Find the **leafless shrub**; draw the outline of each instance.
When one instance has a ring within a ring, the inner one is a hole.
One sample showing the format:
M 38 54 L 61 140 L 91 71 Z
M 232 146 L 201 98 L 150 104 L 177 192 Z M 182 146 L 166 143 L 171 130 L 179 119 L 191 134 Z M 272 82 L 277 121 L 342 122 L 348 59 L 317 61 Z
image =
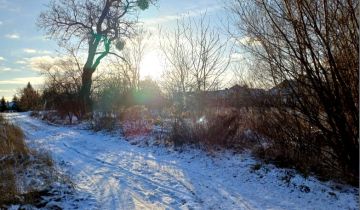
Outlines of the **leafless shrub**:
M 285 158 L 293 160 L 305 161 L 311 165 L 311 161 L 321 157 L 323 161 L 329 161 L 334 163 L 336 168 L 328 175 L 342 173 L 343 180 L 349 180 L 357 185 L 359 172 L 359 82 L 359 25 L 357 17 L 360 2 L 343 0 L 325 1 L 276 0 L 272 1 L 263 0 L 249 1 L 233 0 L 229 7 L 235 30 L 231 30 L 233 37 L 255 62 L 257 68 L 252 70 L 257 79 L 275 87 L 271 92 L 271 97 L 276 98 L 270 106 L 278 110 L 268 109 L 267 118 L 260 121 L 266 124 L 263 128 L 257 127 L 265 134 L 272 138 L 276 150 L 283 153 Z M 324 143 L 318 157 L 308 158 L 315 154 L 313 145 Z
M 203 120 L 200 118 L 195 125 L 195 135 L 199 142 L 202 142 L 209 149 L 207 150 L 212 150 L 218 148 L 233 148 L 230 144 L 231 141 L 232 143 L 238 132 L 239 127 L 239 116 L 237 112 L 235 111 L 229 113 L 225 113 L 207 114 Z M 202 123 L 201 121 L 206 121 Z
M 101 131 L 103 130 L 109 132 L 111 132 L 115 130 L 116 126 L 117 119 L 115 117 L 109 116 L 103 116 L 99 117 L 94 117 L 92 121 L 91 128 L 92 129 L 97 132 L 97 131 Z
M 122 123 L 122 129 L 126 137 L 138 136 L 147 135 L 152 131 L 154 123 L 154 119 L 151 115 L 149 111 L 143 106 L 133 106 L 124 110 L 122 113 L 121 119 Z
M 77 119 L 81 119 L 84 117 L 81 110 L 83 106 L 82 102 L 79 98 L 79 93 L 81 86 L 81 62 L 77 54 L 77 50 L 72 48 L 68 48 L 66 52 L 65 56 L 57 59 L 53 62 L 49 63 L 42 63 L 38 64 L 38 68 L 40 68 L 42 73 L 46 78 L 45 89 L 44 87 L 42 98 L 44 102 L 44 108 L 50 110 L 57 110 L 57 111 L 61 118 L 68 118 L 69 123 L 72 124 L 73 118 L 75 115 Z M 93 82 L 97 82 L 98 78 L 99 77 L 95 77 Z
M 254 152 L 257 156 L 273 163 L 281 167 L 295 168 L 306 176 L 312 173 L 319 176 L 320 178 L 333 179 L 341 179 L 350 181 L 342 176 L 341 167 L 341 163 L 337 161 L 335 151 L 328 145 L 324 135 L 320 130 L 313 127 L 305 120 L 301 113 L 294 113 L 291 111 L 284 111 L 273 108 L 260 111 L 255 115 L 251 124 L 253 130 L 259 134 L 257 138 L 266 139 L 266 147 L 260 147 Z
M 171 129 L 167 138 L 167 144 L 172 145 L 176 148 L 182 147 L 185 144 L 189 144 L 193 143 L 194 144 L 198 142 L 195 142 L 192 136 L 192 131 L 188 124 L 186 123 L 184 119 L 180 118 L 177 118 L 172 124 Z
M 209 152 L 221 149 L 228 149 L 236 151 L 247 149 L 254 146 L 258 142 L 254 143 L 249 142 L 250 137 L 248 135 L 249 128 L 246 117 L 243 112 L 235 109 L 225 109 L 225 108 L 220 111 L 207 110 L 205 115 L 195 117 L 194 115 L 178 118 L 172 122 L 172 126 L 168 136 L 168 142 L 172 144 L 176 147 L 180 147 L 186 144 L 194 144 L 203 147 Z

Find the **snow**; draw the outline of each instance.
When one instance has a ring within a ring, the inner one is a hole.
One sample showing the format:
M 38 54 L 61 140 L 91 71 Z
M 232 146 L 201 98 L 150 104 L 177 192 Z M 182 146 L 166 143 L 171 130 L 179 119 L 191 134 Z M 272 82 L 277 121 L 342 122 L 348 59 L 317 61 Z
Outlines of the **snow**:
M 306 179 L 290 170 L 279 169 L 271 165 L 261 164 L 248 154 L 233 154 L 229 152 L 225 152 L 211 156 L 202 151 L 194 149 L 187 149 L 182 152 L 171 151 L 167 148 L 157 146 L 143 147 L 131 144 L 119 135 L 92 132 L 84 129 L 81 125 L 73 126 L 55 126 L 30 117 L 28 113 L 9 113 L 5 116 L 24 129 L 26 136 L 26 141 L 32 147 L 50 152 L 58 167 L 70 176 L 75 184 L 78 194 L 84 201 L 78 209 L 244 209 L 359 209 L 358 189 L 352 187 L 329 182 L 321 182 L 311 176 Z M 69 209 L 71 200 L 65 200 L 60 206 L 65 209 Z

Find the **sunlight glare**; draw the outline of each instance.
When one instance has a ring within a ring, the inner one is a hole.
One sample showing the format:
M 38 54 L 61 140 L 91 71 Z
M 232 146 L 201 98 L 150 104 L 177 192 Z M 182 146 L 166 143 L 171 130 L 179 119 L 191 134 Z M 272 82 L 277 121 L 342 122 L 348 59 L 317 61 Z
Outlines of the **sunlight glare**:
M 153 50 L 146 53 L 145 54 L 143 59 L 140 65 L 140 75 L 142 79 L 143 79 L 148 76 L 149 76 L 153 79 L 158 80 L 160 79 L 165 65 L 163 59 L 161 59 L 160 52 L 157 50 Z

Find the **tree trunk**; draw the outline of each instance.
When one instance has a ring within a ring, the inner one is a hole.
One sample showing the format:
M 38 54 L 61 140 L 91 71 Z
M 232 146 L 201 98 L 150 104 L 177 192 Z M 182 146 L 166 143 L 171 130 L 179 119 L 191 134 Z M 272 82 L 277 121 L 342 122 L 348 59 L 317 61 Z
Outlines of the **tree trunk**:
M 83 116 L 92 111 L 92 102 L 90 97 L 92 81 L 92 75 L 94 71 L 94 70 L 90 68 L 84 67 L 82 75 L 82 85 L 80 91 L 80 102 L 82 107 L 81 111 Z

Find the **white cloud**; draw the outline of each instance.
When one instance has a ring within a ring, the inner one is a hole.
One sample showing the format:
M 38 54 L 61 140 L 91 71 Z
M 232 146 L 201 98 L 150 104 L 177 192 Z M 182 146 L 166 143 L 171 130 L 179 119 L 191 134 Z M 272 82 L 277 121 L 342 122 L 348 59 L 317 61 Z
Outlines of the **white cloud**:
M 0 93 L 11 93 L 16 91 L 16 89 L 0 89 Z
M 28 63 L 24 60 L 20 60 L 15 62 L 18 64 L 24 64 Z
M 259 42 L 261 41 L 259 41 L 255 38 L 254 38 L 247 36 L 243 36 L 245 37 L 237 38 L 232 38 L 234 44 L 241 45 L 239 46 L 244 45 L 253 46 L 262 44 Z
M 219 5 L 213 5 L 213 6 L 206 8 L 202 9 L 196 8 L 198 9 L 193 9 L 186 12 L 174 15 L 170 15 L 162 16 L 155 18 L 150 18 L 146 19 L 143 21 L 147 26 L 150 25 L 157 25 L 163 23 L 174 21 L 181 18 L 191 17 L 198 16 L 205 13 L 209 13 L 220 9 L 223 7 Z
M 0 66 L 0 72 L 5 72 L 14 71 L 12 72 L 16 71 L 19 71 L 19 69 L 14 68 L 6 66 Z
M 18 91 L 15 89 L 0 89 L 0 94 L 1 98 L 3 95 L 7 101 L 11 101 L 13 97 L 13 95 Z
M 155 25 L 167 22 L 173 21 L 179 19 L 179 18 L 184 16 L 181 15 L 169 15 L 165 16 L 161 16 L 161 17 L 145 19 L 143 22 L 146 24 L 144 25 Z
M 63 61 L 68 59 L 72 59 L 72 58 L 64 56 L 57 56 L 43 55 L 39 55 L 39 56 L 24 58 L 15 62 L 16 63 L 22 65 L 22 70 L 25 67 L 34 71 L 38 72 L 54 67 L 54 66 L 59 64 L 60 61 Z
M 3 85 L 20 85 L 24 84 L 25 85 L 29 82 L 34 85 L 42 84 L 44 81 L 42 77 L 40 76 L 36 77 L 22 77 L 16 78 L 5 80 L 0 80 L 0 84 Z
M 51 54 L 51 52 L 46 50 L 38 50 L 30 48 L 25 48 L 22 50 L 26 53 L 33 54 Z
M 4 61 L 6 59 L 4 57 L 0 56 L 0 61 Z
M 34 49 L 26 48 L 22 50 L 25 52 L 28 53 L 34 53 L 38 52 Z
M 12 68 L 8 67 L 1 66 L 0 68 L 0 72 L 5 72 L 14 70 Z
M 20 37 L 20 35 L 16 33 L 12 33 L 14 34 L 9 34 L 5 35 L 6 38 L 11 39 L 19 39 Z
M 46 65 L 51 65 L 57 62 L 60 58 L 47 55 L 43 55 L 45 56 L 38 56 L 29 58 L 25 58 L 22 60 L 17 61 L 16 63 L 26 65 L 31 69 L 35 71 L 41 71 L 43 66 Z

